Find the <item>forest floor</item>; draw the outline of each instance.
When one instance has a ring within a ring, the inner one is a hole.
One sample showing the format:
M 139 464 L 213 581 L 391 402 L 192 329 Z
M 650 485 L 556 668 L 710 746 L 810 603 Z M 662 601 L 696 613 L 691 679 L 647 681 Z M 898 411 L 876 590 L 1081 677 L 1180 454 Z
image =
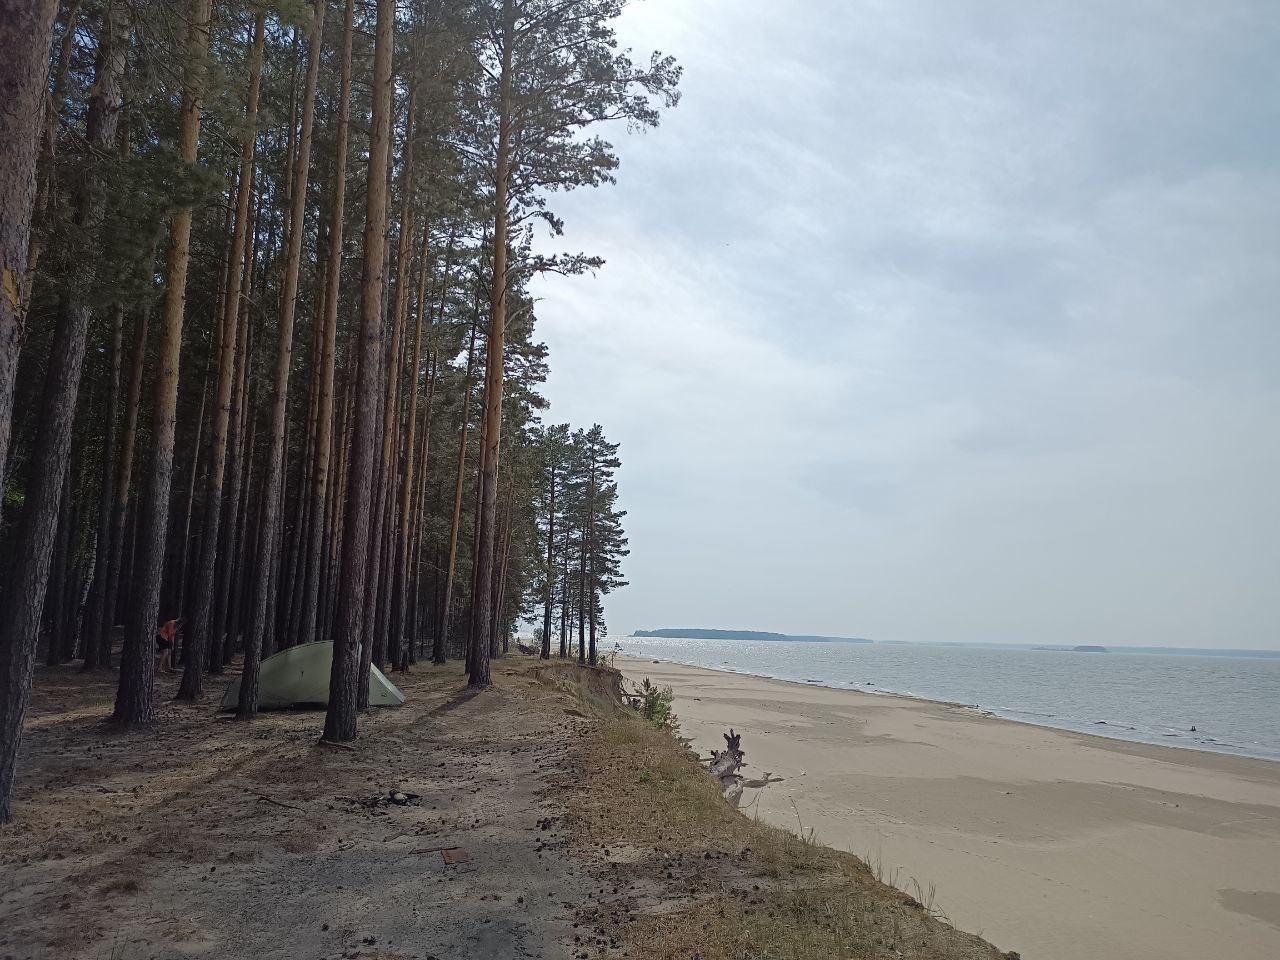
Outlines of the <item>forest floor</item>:
M 23 743 L 13 824 L 0 831 L 0 957 L 117 960 L 188 957 L 335 960 L 457 960 L 464 958 L 644 958 L 839 957 L 975 960 L 1002 956 L 982 940 L 956 932 L 907 895 L 877 882 L 860 861 L 748 819 L 730 808 L 682 742 L 618 707 L 618 673 L 516 658 L 495 663 L 495 688 L 470 696 L 457 664 L 393 677 L 408 697 L 405 707 L 367 714 L 355 751 L 318 745 L 322 713 L 270 712 L 247 725 L 213 712 L 224 685 L 215 680 L 197 705 L 171 701 L 178 677 L 160 676 L 158 723 L 152 731 L 118 733 L 106 728 L 114 677 L 84 675 L 74 666 L 39 670 Z

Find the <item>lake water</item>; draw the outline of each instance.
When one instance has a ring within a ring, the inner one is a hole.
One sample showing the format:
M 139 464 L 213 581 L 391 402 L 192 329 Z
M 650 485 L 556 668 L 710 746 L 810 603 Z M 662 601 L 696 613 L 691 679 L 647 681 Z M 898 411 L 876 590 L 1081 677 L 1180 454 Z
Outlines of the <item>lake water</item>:
M 967 705 L 1010 719 L 1108 737 L 1280 760 L 1280 659 L 1238 656 L 1102 653 L 949 645 L 786 642 L 627 637 L 618 642 L 626 655 L 761 676 L 878 693 L 891 693 Z

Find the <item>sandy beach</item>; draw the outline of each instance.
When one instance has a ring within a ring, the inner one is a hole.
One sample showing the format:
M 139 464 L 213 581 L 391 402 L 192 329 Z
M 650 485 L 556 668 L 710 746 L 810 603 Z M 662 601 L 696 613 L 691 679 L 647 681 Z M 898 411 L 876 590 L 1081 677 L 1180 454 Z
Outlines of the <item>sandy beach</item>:
M 1081 960 L 1114 956 L 1128 960 L 1273 960 L 1280 955 L 1280 764 L 1168 747 L 1137 745 L 1001 720 L 962 707 L 785 682 L 621 657 L 617 664 L 632 681 L 646 677 L 674 689 L 681 731 L 701 750 L 723 746 L 722 735 L 730 726 L 742 734 L 750 770 L 786 778 L 762 791 L 748 791 L 743 807 L 768 822 L 815 831 L 818 841 L 858 854 L 907 891 L 922 891 L 955 924 L 1029 960 Z

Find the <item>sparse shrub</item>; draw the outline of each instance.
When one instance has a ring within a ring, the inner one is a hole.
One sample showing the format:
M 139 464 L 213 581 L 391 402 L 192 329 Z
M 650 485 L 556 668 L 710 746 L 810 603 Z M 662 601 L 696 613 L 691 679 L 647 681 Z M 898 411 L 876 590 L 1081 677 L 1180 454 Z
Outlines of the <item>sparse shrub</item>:
M 674 693 L 671 687 L 657 687 L 647 677 L 639 688 L 636 704 L 642 716 L 659 728 L 667 728 L 673 724 L 674 716 L 673 709 Z

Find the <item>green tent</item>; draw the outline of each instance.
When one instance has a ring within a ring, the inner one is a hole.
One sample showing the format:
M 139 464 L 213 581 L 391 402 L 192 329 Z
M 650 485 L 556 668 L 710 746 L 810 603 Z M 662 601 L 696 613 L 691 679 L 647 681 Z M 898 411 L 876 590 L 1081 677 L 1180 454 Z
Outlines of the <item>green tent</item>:
M 280 709 L 302 706 L 327 706 L 333 650 L 332 641 L 303 644 L 287 648 L 261 662 L 259 678 L 259 709 Z M 376 666 L 370 666 L 369 701 L 371 706 L 397 706 L 404 704 L 405 696 Z M 239 676 L 229 683 L 221 703 L 221 710 L 236 710 L 238 703 L 241 681 Z

